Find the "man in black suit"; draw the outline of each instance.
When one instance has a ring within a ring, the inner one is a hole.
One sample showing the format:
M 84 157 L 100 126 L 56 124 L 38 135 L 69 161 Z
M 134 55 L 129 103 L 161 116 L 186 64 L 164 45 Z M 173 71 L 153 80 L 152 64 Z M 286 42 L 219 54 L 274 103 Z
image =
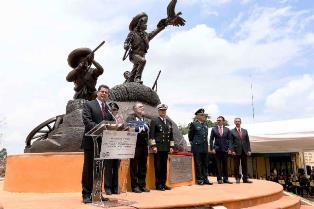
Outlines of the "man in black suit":
M 166 117 L 167 105 L 163 104 L 159 104 L 157 107 L 159 115 L 159 117 L 152 119 L 150 125 L 150 145 L 154 153 L 155 178 L 155 183 L 156 189 L 161 191 L 170 190 L 171 188 L 166 185 L 167 173 L 167 168 L 168 152 L 172 153 L 174 146 L 174 142 L 172 126 L 172 122 Z
M 212 128 L 210 138 L 210 149 L 215 155 L 216 162 L 218 174 L 217 177 L 218 184 L 227 183 L 231 184 L 233 183 L 228 180 L 228 173 L 227 164 L 228 158 L 229 146 L 231 135 L 231 134 L 230 130 L 226 127 L 224 127 L 224 122 L 225 120 L 223 116 L 219 116 L 217 119 L 217 126 Z
M 206 184 L 211 185 L 213 184 L 208 180 L 208 165 L 209 161 L 208 156 L 208 125 L 206 121 L 206 116 L 203 108 L 199 109 L 195 113 L 196 120 L 190 124 L 189 130 L 188 132 L 188 136 L 191 146 L 191 151 L 193 152 L 194 162 L 195 162 L 196 178 L 197 184 L 202 185 Z
M 133 106 L 134 114 L 130 115 L 126 120 L 127 123 L 131 124 L 135 127 L 135 131 L 138 132 L 136 145 L 135 154 L 134 158 L 130 160 L 130 169 L 131 183 L 132 191 L 136 193 L 146 192 L 150 192 L 150 190 L 146 188 L 146 178 L 147 166 L 148 148 L 149 124 L 148 120 L 144 116 L 144 105 L 138 102 Z
M 243 181 L 245 183 L 251 183 L 253 182 L 248 179 L 247 166 L 247 156 L 251 156 L 251 151 L 249 138 L 248 133 L 246 129 L 241 128 L 241 118 L 235 118 L 233 123 L 237 126 L 235 128 L 231 130 L 230 150 L 235 157 L 234 160 L 234 169 L 236 181 L 236 183 L 240 183 L 241 176 L 239 171 L 240 163 L 241 162 Z
M 82 116 L 83 118 L 83 122 L 85 126 L 85 133 L 89 131 L 99 123 L 104 120 L 110 121 L 114 121 L 113 117 L 109 110 L 108 106 L 106 103 L 109 93 L 109 87 L 105 85 L 99 85 L 97 93 L 97 99 L 90 101 L 88 101 L 84 104 Z M 84 150 L 84 160 L 82 176 L 82 194 L 84 204 L 92 202 L 91 195 L 93 187 L 93 171 L 94 149 L 93 141 L 92 137 L 84 136 L 82 141 L 82 145 L 81 145 Z M 101 138 L 98 138 L 97 141 L 99 145 L 98 147 L 101 148 Z M 101 198 L 104 200 L 109 200 L 106 198 Z

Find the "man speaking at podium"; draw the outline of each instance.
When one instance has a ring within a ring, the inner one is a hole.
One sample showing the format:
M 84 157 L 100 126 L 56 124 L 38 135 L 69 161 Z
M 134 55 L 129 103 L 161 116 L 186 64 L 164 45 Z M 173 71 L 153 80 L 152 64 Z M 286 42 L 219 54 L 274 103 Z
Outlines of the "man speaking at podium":
M 89 131 L 98 124 L 104 120 L 109 121 L 114 121 L 113 115 L 109 112 L 109 108 L 106 103 L 109 93 L 109 87 L 105 85 L 99 85 L 97 93 L 97 99 L 90 101 L 88 101 L 84 104 L 82 116 L 83 118 L 83 122 L 85 126 L 85 133 Z M 81 147 L 84 149 L 84 160 L 82 176 L 82 193 L 83 203 L 92 203 L 91 195 L 93 187 L 93 170 L 94 150 L 93 141 L 92 137 L 88 136 L 84 136 L 83 138 Z M 97 141 L 99 145 L 98 147 L 101 148 L 101 138 L 98 138 Z M 103 202 L 104 201 L 109 199 L 102 197 Z

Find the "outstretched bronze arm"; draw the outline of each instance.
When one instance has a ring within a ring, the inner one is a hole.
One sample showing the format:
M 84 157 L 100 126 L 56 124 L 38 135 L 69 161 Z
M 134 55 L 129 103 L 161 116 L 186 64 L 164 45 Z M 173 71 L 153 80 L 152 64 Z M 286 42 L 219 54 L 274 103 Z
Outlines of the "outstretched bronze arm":
M 157 26 L 157 28 L 149 33 L 148 32 L 148 37 L 149 41 L 153 39 L 156 35 L 166 28 L 167 25 L 165 24 L 160 25 L 160 23 L 157 24 L 161 26 Z M 163 20 L 164 19 L 160 20 L 163 21 Z

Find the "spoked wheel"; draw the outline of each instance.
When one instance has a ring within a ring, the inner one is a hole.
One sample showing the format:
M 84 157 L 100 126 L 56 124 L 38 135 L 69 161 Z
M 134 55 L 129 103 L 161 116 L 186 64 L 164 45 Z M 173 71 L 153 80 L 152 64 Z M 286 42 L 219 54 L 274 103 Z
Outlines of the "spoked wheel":
M 27 137 L 25 142 L 26 144 L 25 148 L 30 148 L 31 146 L 32 141 L 35 141 L 47 139 L 50 132 L 51 132 L 57 128 L 58 128 L 61 123 L 62 123 L 64 115 L 58 115 L 60 116 L 53 117 L 42 123 L 32 130 Z

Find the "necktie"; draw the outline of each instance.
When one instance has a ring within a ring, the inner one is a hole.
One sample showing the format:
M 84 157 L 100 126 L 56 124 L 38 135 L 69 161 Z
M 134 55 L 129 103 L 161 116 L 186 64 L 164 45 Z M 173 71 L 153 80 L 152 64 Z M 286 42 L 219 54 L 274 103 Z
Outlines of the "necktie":
M 242 133 L 240 128 L 236 130 L 238 130 L 238 133 L 241 139 L 242 139 Z
M 223 135 L 223 131 L 222 126 L 219 126 L 219 133 L 221 137 Z
M 104 103 L 104 102 L 101 103 L 101 106 L 102 116 L 104 120 L 106 116 L 106 107 Z

